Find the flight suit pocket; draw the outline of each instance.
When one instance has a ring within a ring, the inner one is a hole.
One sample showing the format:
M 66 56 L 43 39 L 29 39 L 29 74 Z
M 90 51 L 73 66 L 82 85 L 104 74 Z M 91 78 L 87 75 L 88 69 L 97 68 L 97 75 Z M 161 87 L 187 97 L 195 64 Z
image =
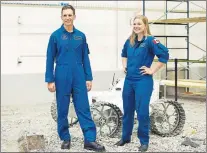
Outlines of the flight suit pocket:
M 128 58 L 133 56 L 134 50 L 134 48 L 128 48 L 127 51 L 127 56 Z
M 77 65 L 79 72 L 79 77 L 80 77 L 84 80 L 85 80 L 85 76 L 83 64 L 78 62 L 77 61 Z
M 75 48 L 74 46 L 74 52 L 76 57 L 76 61 L 79 63 L 82 63 L 83 61 L 83 45 L 81 44 L 78 45 L 77 44 Z
M 62 64 L 66 62 L 68 60 L 66 58 L 68 53 L 67 53 L 70 49 L 68 44 L 64 44 L 66 45 L 62 45 L 60 48 L 60 50 L 57 57 L 56 62 L 60 64 Z
M 82 51 L 83 45 L 82 43 L 77 43 L 79 44 L 75 45 L 73 49 L 75 50 L 73 51 Z
M 67 70 L 66 69 L 66 65 L 61 64 L 57 64 L 55 68 L 55 79 L 56 81 L 60 80 L 64 80 L 66 76 Z
M 135 54 L 133 55 L 138 56 L 144 56 L 144 55 L 146 52 L 146 47 L 139 47 L 141 48 L 137 48 L 135 51 Z
M 65 45 L 64 46 L 64 51 L 69 51 L 69 45 L 67 44 Z

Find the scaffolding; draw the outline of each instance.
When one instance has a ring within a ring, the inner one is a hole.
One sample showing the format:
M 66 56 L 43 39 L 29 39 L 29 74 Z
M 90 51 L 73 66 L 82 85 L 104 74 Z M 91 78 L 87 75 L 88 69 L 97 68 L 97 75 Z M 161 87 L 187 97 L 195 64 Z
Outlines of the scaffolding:
M 200 22 L 206 22 L 206 17 L 196 17 L 190 18 L 189 15 L 189 3 L 191 3 L 205 10 L 206 12 L 206 9 L 196 4 L 186 0 L 185 1 L 173 0 L 166 0 L 165 5 L 165 11 L 164 15 L 163 15 L 156 20 L 153 20 L 149 21 L 149 24 L 164 25 L 176 25 L 185 26 L 187 31 L 187 35 L 155 35 L 155 37 L 164 37 L 166 42 L 166 47 L 170 50 L 178 49 L 177 50 L 183 49 L 187 50 L 186 59 L 176 59 L 176 63 L 177 63 L 182 66 L 183 66 L 183 68 L 176 70 L 178 71 L 182 70 L 186 71 L 187 75 L 185 79 L 187 79 L 189 83 L 185 83 L 187 82 L 182 80 L 178 80 L 176 75 L 175 78 L 176 79 L 173 83 L 172 80 L 167 80 L 169 71 L 176 71 L 174 70 L 168 70 L 168 67 L 166 63 L 166 76 L 164 81 L 163 79 L 163 83 L 168 86 L 172 86 L 174 85 L 176 89 L 177 85 L 180 87 L 186 87 L 188 93 L 189 91 L 189 87 L 198 87 L 196 86 L 192 86 L 193 82 L 195 85 L 195 81 L 190 80 L 189 74 L 190 66 L 191 65 L 195 63 L 206 63 L 206 56 L 203 57 L 197 60 L 190 60 L 189 57 L 190 54 L 189 47 L 190 44 L 203 51 L 203 52 L 207 52 L 205 50 L 190 42 L 189 39 L 189 29 L 195 25 Z M 179 38 L 183 37 L 186 41 L 186 47 L 182 48 L 178 48 L 168 47 L 168 41 L 170 37 Z M 171 13 L 186 14 L 186 18 L 169 19 L 168 17 L 168 13 Z M 183 3 L 186 3 L 186 8 L 188 8 L 184 11 L 176 11 L 175 8 L 176 8 Z M 174 2 L 179 4 L 175 6 L 175 7 L 170 10 L 168 10 L 168 2 Z M 202 89 L 204 89 L 203 86 L 206 85 L 206 80 L 205 82 L 206 76 L 203 77 L 197 74 L 196 74 L 204 84 L 202 84 Z M 145 0 L 143 0 L 143 15 L 145 15 Z M 169 62 L 175 62 L 175 59 L 169 59 Z M 187 66 L 184 66 L 180 63 L 185 62 L 186 62 Z M 177 102 L 177 100 L 177 93 L 176 94 L 175 92 L 176 97 L 175 98 Z M 189 23 L 194 23 L 191 27 Z M 161 18 L 165 17 L 165 19 Z M 197 83 L 196 81 L 197 85 L 200 85 Z M 177 72 L 175 72 L 176 74 L 177 75 Z M 178 85 L 177 82 L 177 80 L 178 81 Z M 177 92 L 177 88 L 176 90 L 176 92 Z

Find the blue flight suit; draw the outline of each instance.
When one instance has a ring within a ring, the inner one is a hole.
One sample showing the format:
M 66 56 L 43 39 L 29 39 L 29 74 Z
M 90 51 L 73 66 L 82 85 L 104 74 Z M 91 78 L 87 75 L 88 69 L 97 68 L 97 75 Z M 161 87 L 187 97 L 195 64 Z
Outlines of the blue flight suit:
M 75 110 L 84 136 L 84 141 L 89 142 L 94 142 L 96 139 L 96 128 L 93 120 L 92 119 L 89 105 L 87 89 L 86 85 L 86 81 L 90 81 L 93 80 L 90 62 L 88 54 L 90 53 L 88 47 L 85 34 L 73 27 L 73 32 L 67 32 L 63 25 L 61 27 L 51 34 L 48 45 L 47 52 L 46 69 L 45 78 L 45 82 L 55 82 L 56 90 L 57 108 L 57 112 L 58 116 L 57 119 L 58 133 L 61 140 L 70 140 L 69 128 L 68 119 L 67 119 L 70 101 L 70 94 L 72 93 Z M 54 70 L 54 62 L 56 62 L 55 71 Z
M 141 41 L 135 40 L 135 45 L 131 47 L 129 39 L 127 39 L 122 50 L 121 56 L 127 58 L 127 66 L 126 70 L 127 70 L 124 84 L 122 96 L 123 100 L 123 109 L 124 113 L 123 117 L 122 140 L 125 141 L 130 141 L 132 133 L 134 122 L 134 111 L 136 110 L 137 116 L 138 122 L 139 120 L 139 125 L 137 133 L 141 144 L 145 145 L 149 143 L 149 130 L 150 126 L 149 109 L 149 105 L 151 96 L 153 89 L 153 80 L 152 75 L 143 75 L 139 72 L 143 71 L 139 68 L 143 66 L 150 68 L 153 61 L 155 55 L 157 56 L 159 61 L 163 63 L 167 63 L 169 56 L 168 49 L 152 36 L 145 36 Z

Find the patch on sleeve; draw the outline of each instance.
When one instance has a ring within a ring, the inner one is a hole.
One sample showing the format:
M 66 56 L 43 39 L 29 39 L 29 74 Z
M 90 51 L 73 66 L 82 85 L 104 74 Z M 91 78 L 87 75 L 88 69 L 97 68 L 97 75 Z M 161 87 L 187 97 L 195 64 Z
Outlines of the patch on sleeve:
M 155 38 L 153 40 L 154 45 L 155 44 L 157 44 L 161 42 Z

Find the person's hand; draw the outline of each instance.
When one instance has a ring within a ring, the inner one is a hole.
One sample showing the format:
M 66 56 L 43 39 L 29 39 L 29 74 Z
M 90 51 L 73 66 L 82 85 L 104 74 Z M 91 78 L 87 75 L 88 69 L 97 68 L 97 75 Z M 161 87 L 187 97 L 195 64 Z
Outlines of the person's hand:
M 87 90 L 90 91 L 92 87 L 92 81 L 86 81 Z
M 126 68 L 123 68 L 123 71 L 126 75 L 127 71 Z
M 143 70 L 141 71 L 142 75 L 148 74 L 151 75 L 153 74 L 153 70 L 152 69 L 145 66 L 143 66 L 139 69 Z
M 56 91 L 55 84 L 53 81 L 52 83 L 48 83 L 48 85 L 47 86 L 49 91 L 51 92 L 55 92 Z

